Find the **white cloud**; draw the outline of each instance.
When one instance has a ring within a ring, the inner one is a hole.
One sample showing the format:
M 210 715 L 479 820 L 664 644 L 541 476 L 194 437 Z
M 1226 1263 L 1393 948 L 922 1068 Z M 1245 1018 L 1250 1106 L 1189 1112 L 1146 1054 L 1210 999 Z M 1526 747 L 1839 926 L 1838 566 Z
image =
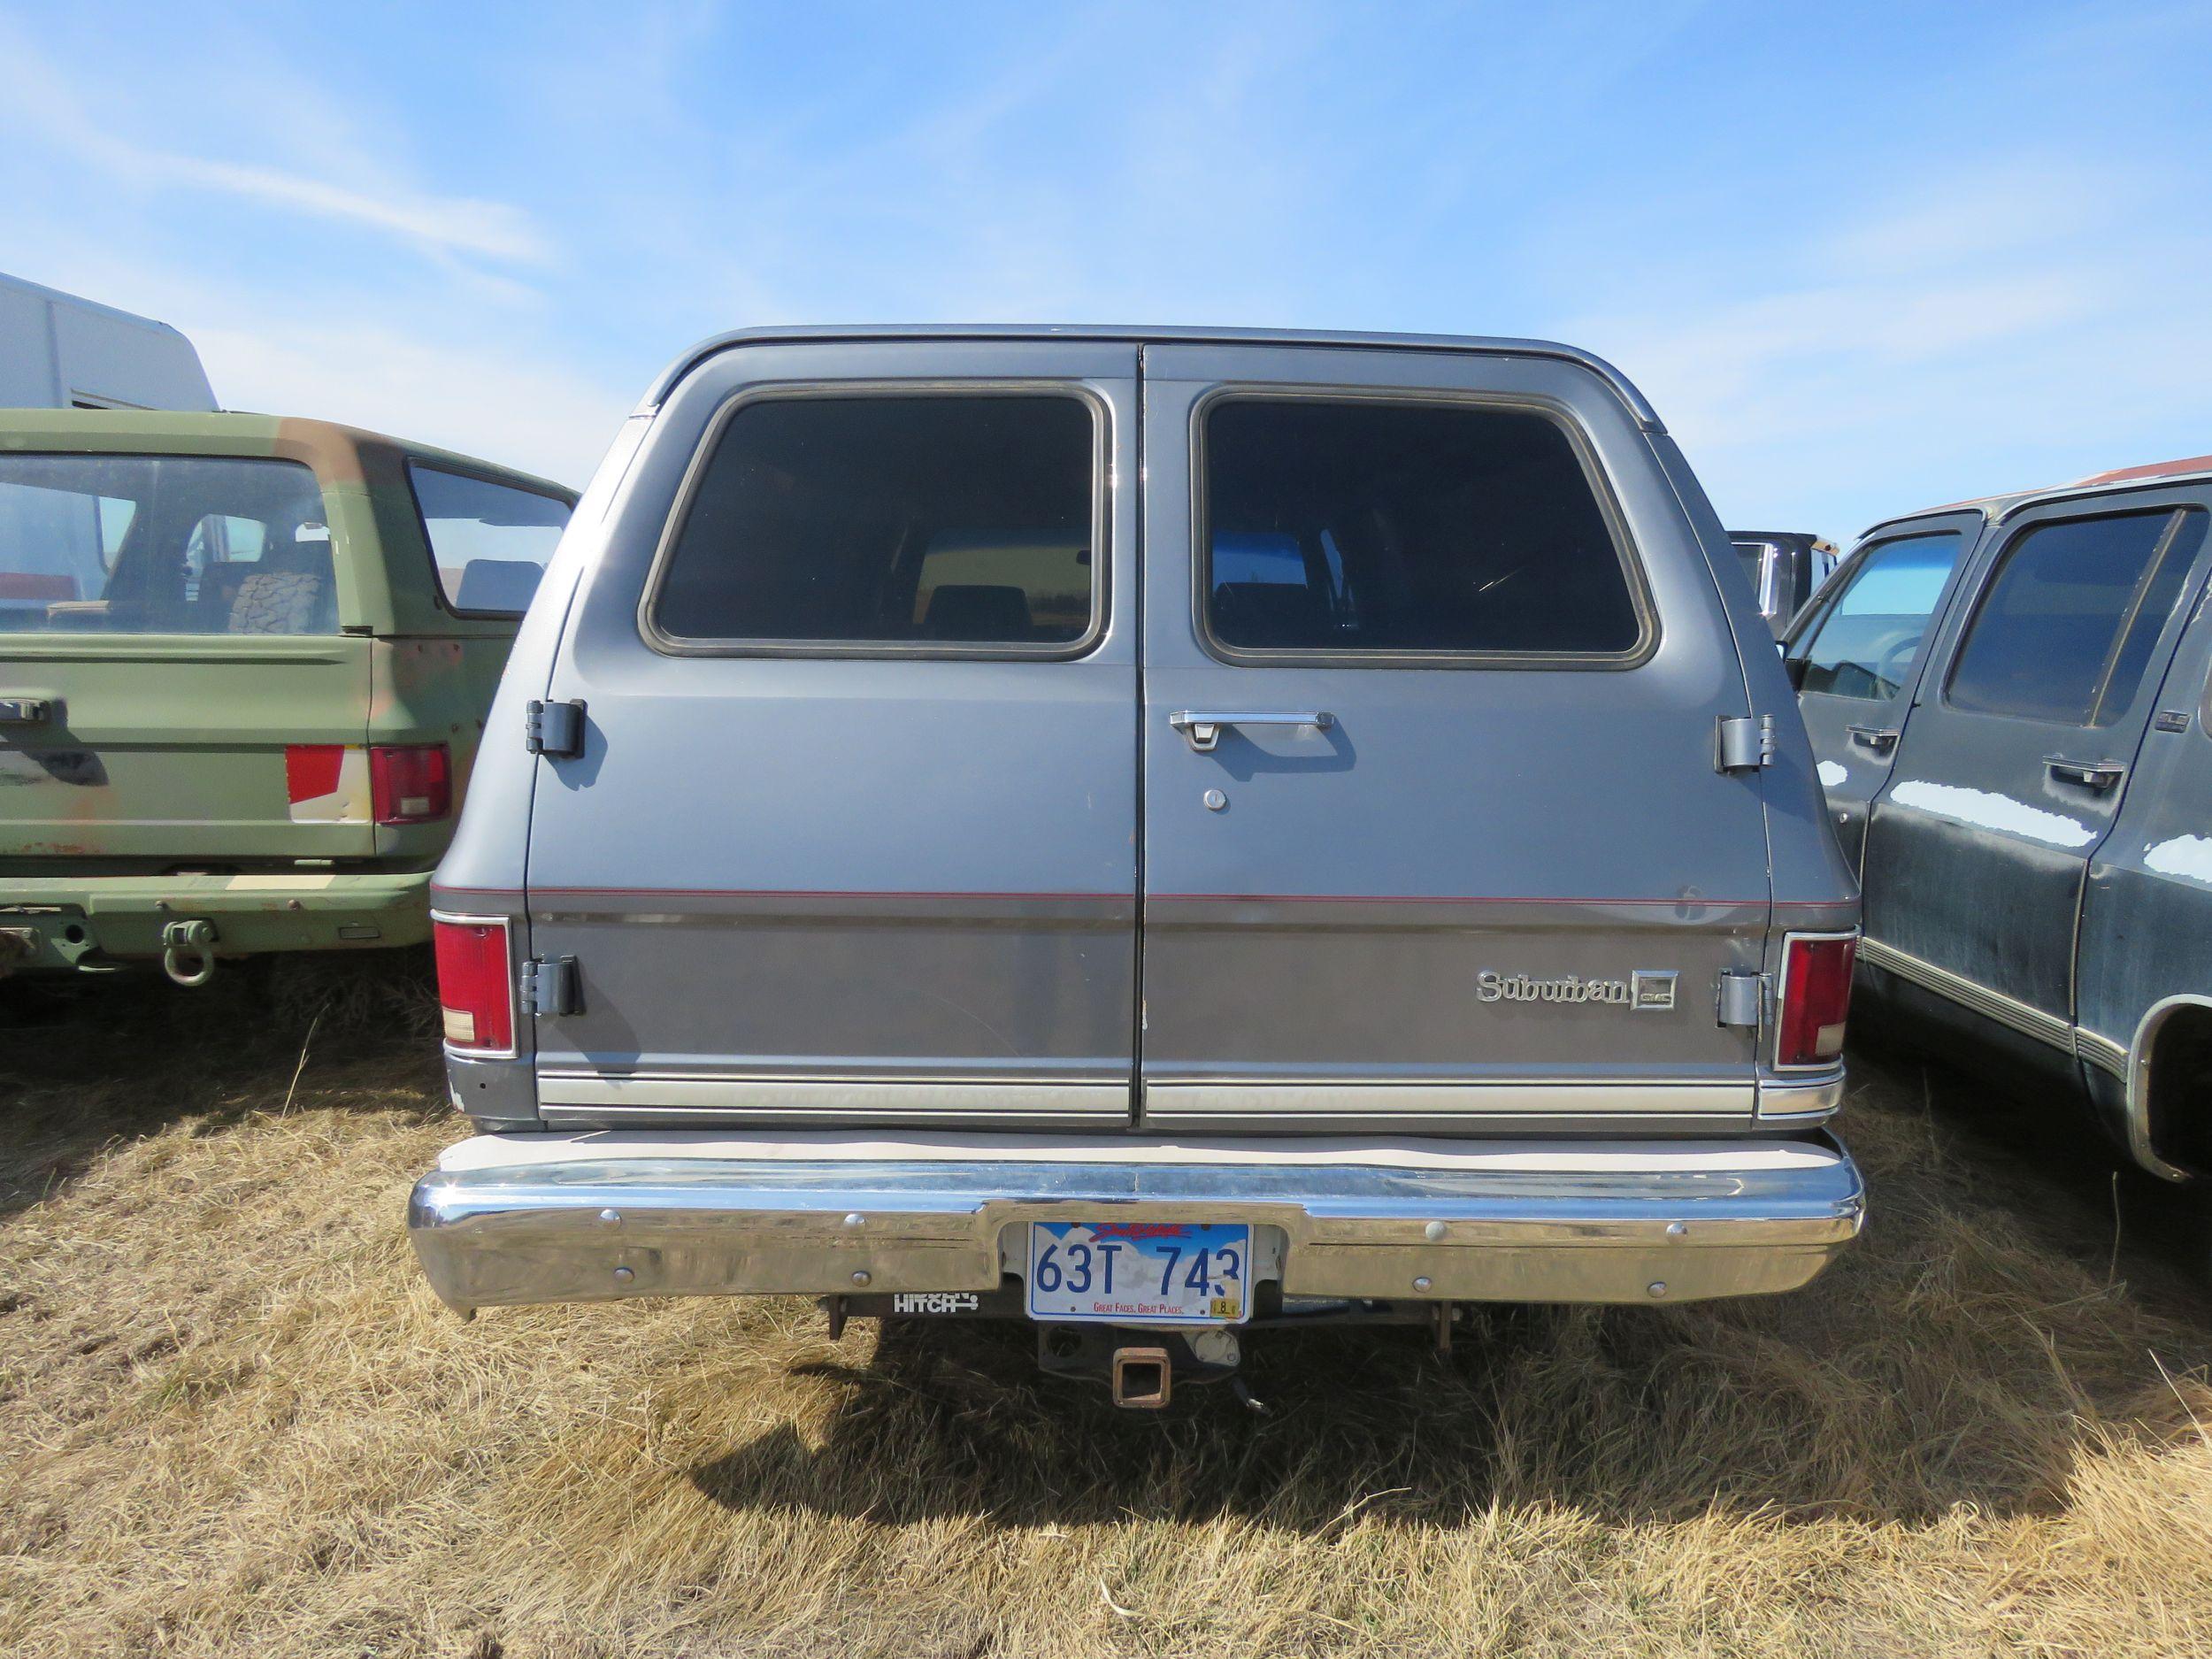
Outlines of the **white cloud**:
M 477 255 L 512 262 L 538 262 L 548 257 L 548 247 L 524 213 L 507 204 L 471 198 L 425 196 L 400 190 L 373 194 L 279 170 L 135 149 L 104 139 L 96 156 L 114 170 L 153 182 L 169 181 L 232 193 L 380 230 L 436 251 Z
M 465 351 L 379 327 L 365 328 L 327 319 L 233 319 L 190 331 L 224 407 L 336 420 L 522 467 L 580 488 L 587 480 L 643 388 L 604 388 L 551 360 L 490 347 Z
M 90 115 L 71 81 L 32 45 L 27 31 L 0 17 L 0 118 L 26 141 L 67 152 L 120 182 L 148 188 L 179 187 L 231 195 L 378 231 L 437 256 L 472 256 L 511 263 L 541 263 L 550 255 L 547 242 L 519 208 L 495 201 L 423 193 L 384 178 L 357 152 L 348 164 L 358 180 L 350 183 L 267 165 L 234 162 L 137 143 L 112 131 L 115 122 Z
M 2212 322 L 2189 297 L 2206 249 L 2201 234 L 2143 209 L 2167 187 L 2139 169 L 2114 176 L 2025 159 L 1920 180 L 1843 223 L 1781 244 L 1703 303 L 1671 283 L 1671 306 L 1647 301 L 1567 319 L 1560 331 L 1624 365 L 1666 418 L 1727 519 L 1781 523 L 1846 538 L 1873 518 L 1937 503 L 2038 485 L 2162 455 L 2173 426 L 2201 418 L 2200 360 L 2212 342 Z

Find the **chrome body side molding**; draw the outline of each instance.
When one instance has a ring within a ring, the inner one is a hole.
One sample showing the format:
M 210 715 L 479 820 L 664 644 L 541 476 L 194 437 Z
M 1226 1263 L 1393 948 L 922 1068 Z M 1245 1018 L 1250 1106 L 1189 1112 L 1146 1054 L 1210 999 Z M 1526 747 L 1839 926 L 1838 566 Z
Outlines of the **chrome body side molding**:
M 1870 938 L 1863 938 L 1858 949 L 1861 963 L 1880 968 L 2021 1033 L 2069 1053 L 2075 1052 L 2075 1029 L 2071 1023 L 1977 982 Z

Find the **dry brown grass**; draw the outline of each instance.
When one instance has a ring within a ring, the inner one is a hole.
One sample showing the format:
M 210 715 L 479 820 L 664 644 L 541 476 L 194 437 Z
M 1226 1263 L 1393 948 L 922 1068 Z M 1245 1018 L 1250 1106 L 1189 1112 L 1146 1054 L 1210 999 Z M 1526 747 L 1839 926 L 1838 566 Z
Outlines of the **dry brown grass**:
M 1033 1378 L 1021 1331 L 856 1328 L 840 1348 L 804 1303 L 672 1303 L 488 1312 L 470 1325 L 441 1310 L 417 1277 L 400 1224 L 408 1182 L 454 1134 L 426 1044 L 379 1029 L 419 1024 L 423 998 L 403 974 L 370 970 L 181 996 L 125 985 L 58 1004 L 4 987 L 7 1143 L 0 1179 L 0 1650 L 27 1655 L 862 1655 L 1678 1654 L 1801 1655 L 2212 1653 L 2212 1324 L 2179 1272 L 2112 1242 L 2094 1202 L 1925 1106 L 1916 1065 L 1865 1059 L 1849 1127 L 1878 1204 L 1868 1238 L 1829 1278 L 1794 1297 L 1674 1310 L 1501 1310 L 1447 1363 L 1409 1333 L 1318 1333 L 1256 1344 L 1251 1380 L 1275 1413 L 1256 1421 L 1210 1390 L 1159 1420 L 1116 1415 L 1098 1396 Z

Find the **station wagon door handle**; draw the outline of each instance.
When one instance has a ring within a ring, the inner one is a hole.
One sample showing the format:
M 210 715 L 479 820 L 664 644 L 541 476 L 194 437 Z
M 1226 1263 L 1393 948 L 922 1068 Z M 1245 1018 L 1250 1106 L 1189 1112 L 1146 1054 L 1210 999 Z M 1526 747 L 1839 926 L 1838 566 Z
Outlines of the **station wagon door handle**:
M 2047 769 L 2054 777 L 2101 792 L 2117 785 L 2124 776 L 2126 767 L 2117 763 L 2078 763 L 2058 757 L 2048 757 L 2046 761 Z
M 1186 736 L 1194 752 L 1206 753 L 1215 750 L 1222 730 L 1229 726 L 1310 726 L 1325 731 L 1334 726 L 1334 716 L 1327 711 L 1283 712 L 1262 712 L 1179 710 L 1170 714 L 1169 724 Z
M 1852 725 L 1845 727 L 1852 742 L 1872 750 L 1878 755 L 1887 753 L 1895 747 L 1901 736 L 1901 730 L 1891 728 L 1878 728 L 1860 725 Z

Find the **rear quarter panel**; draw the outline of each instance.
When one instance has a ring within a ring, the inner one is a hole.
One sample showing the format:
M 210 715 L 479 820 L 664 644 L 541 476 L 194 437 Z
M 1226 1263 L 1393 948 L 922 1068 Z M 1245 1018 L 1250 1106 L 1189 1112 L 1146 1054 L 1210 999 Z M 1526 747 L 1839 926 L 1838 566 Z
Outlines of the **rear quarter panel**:
M 2153 1010 L 2177 996 L 2212 1005 L 2212 733 L 2206 725 L 2212 697 L 2212 594 L 2200 595 L 2195 618 L 2180 641 L 2126 788 L 2120 815 L 2091 864 L 2080 927 L 2077 986 L 2078 1040 L 2085 1081 L 2104 1125 L 2116 1141 L 2127 1146 L 2127 1056 Z M 2184 729 L 2159 730 L 2158 716 L 2179 717 Z

